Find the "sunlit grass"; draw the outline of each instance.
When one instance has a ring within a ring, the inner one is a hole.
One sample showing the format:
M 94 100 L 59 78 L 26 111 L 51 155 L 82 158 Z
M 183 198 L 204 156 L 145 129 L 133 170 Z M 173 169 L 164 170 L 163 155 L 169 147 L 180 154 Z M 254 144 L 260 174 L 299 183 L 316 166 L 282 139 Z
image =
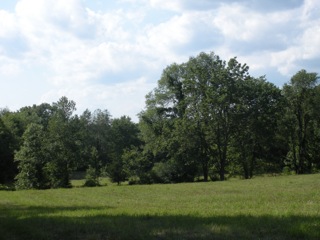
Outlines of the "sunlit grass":
M 232 180 L 224 182 L 194 183 L 158 185 L 139 185 L 129 186 L 124 184 L 119 186 L 106 180 L 104 186 L 92 188 L 82 188 L 83 180 L 78 180 L 71 182 L 78 187 L 69 189 L 14 191 L 0 191 L 0 239 L 172 239 L 309 239 L 320 239 L 320 174 L 315 175 L 267 177 L 262 177 L 249 180 Z

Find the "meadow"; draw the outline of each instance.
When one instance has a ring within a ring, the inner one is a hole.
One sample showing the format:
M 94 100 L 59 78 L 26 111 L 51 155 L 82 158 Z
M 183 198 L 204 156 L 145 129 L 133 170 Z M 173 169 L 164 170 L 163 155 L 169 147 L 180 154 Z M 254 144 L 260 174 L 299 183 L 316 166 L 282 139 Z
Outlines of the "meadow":
M 320 174 L 300 175 L 269 177 L 259 177 L 249 180 L 232 179 L 224 182 L 208 182 L 156 185 L 125 185 L 117 186 L 110 183 L 106 186 L 91 188 L 80 187 L 81 181 L 74 181 L 75 188 L 67 189 L 11 191 L 0 191 L 0 239 L 133 239 L 320 239 Z

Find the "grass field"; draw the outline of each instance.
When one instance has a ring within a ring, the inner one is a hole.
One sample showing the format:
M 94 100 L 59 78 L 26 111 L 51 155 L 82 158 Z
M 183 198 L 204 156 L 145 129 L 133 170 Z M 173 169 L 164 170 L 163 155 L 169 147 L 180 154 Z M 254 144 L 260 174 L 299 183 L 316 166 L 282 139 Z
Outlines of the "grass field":
M 192 183 L 180 184 L 156 185 L 116 186 L 111 184 L 107 186 L 92 188 L 80 188 L 34 191 L 0 191 L 0 239 L 320 239 L 320 174 L 313 175 L 268 177 L 260 177 L 250 180 L 231 180 L 224 182 Z M 79 184 L 78 180 L 75 185 Z

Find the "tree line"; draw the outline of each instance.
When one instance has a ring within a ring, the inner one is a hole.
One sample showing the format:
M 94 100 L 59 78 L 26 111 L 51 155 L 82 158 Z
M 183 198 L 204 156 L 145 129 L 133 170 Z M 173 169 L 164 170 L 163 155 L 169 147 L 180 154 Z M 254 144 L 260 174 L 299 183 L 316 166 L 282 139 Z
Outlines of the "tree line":
M 59 101 L 50 105 L 46 103 L 22 108 L 15 113 L 3 108 L 0 114 L 0 144 L 1 168 L 0 179 L 2 183 L 13 181 L 18 189 L 27 189 L 31 188 L 40 189 L 64 187 L 70 187 L 70 176 L 75 171 L 87 171 L 87 178 L 86 185 L 90 186 L 99 185 L 99 178 L 104 171 L 108 170 L 108 175 L 115 181 L 119 181 L 117 160 L 121 158 L 124 149 L 140 145 L 138 124 L 132 122 L 130 118 L 125 116 L 113 119 L 108 111 L 99 109 L 92 112 L 86 110 L 79 116 L 74 113 L 76 109 L 76 103 L 63 96 Z
M 164 70 L 156 88 L 147 95 L 145 110 L 139 113 L 139 123 L 133 123 L 130 118 L 125 116 L 113 119 L 107 110 L 85 111 L 79 116 L 75 114 L 76 103 L 63 97 L 56 103 L 21 108 L 18 112 L 10 112 L 7 108 L 0 111 L 0 182 L 15 181 L 16 188 L 53 188 L 70 186 L 70 176 L 73 171 L 86 171 L 86 185 L 91 186 L 99 185 L 99 177 L 104 173 L 117 183 L 127 180 L 132 184 L 182 182 L 200 180 L 223 180 L 231 176 L 242 176 L 247 179 L 259 174 L 284 172 L 302 174 L 320 171 L 320 155 L 318 149 L 320 142 L 319 110 L 320 98 L 319 75 L 300 69 L 282 89 L 267 81 L 264 76 L 256 78 L 249 75 L 249 66 L 239 63 L 235 57 L 226 62 L 213 53 L 202 53 L 189 59 L 186 63 L 179 64 L 173 63 Z

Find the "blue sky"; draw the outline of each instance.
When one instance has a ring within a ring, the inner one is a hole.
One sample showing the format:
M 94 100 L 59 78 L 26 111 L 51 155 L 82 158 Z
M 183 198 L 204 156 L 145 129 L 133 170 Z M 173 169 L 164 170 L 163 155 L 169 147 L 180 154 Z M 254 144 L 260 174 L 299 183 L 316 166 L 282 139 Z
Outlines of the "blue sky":
M 108 110 L 114 118 L 127 115 L 136 121 L 136 116 L 144 107 L 145 95 L 155 87 L 163 69 L 174 62 L 181 63 L 187 61 L 190 56 L 195 56 L 201 52 L 214 52 L 225 60 L 237 55 L 239 62 L 249 64 L 251 75 L 256 76 L 266 75 L 267 80 L 281 87 L 284 83 L 288 82 L 291 76 L 301 69 L 320 73 L 320 0 L 283 0 L 279 1 L 259 0 L 114 0 L 0 0 L 0 107 L 6 107 L 14 111 L 24 106 L 46 102 L 51 103 L 56 101 L 62 96 L 66 96 L 77 103 L 78 114 L 87 108 L 93 111 L 98 108 Z

